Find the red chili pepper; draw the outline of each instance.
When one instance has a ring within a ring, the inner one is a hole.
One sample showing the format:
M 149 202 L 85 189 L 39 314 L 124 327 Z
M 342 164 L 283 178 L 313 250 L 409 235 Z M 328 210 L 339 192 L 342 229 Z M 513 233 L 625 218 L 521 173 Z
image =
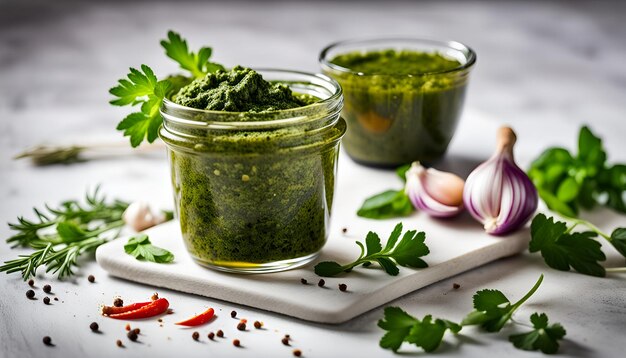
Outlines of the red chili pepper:
M 184 321 L 178 322 L 177 321 L 176 325 L 189 326 L 189 327 L 201 325 L 207 323 L 214 315 L 214 310 L 213 308 L 209 308 L 209 309 L 202 313 Z
M 102 314 L 105 315 L 117 314 L 126 312 L 138 309 L 147 305 L 148 305 L 154 301 L 149 302 L 134 303 L 122 307 L 110 306 L 103 306 L 102 309 Z
M 119 319 L 139 319 L 153 317 L 161 314 L 166 312 L 169 306 L 169 302 L 164 298 L 160 298 L 156 300 L 151 302 L 136 309 L 114 314 L 109 315 L 110 318 Z

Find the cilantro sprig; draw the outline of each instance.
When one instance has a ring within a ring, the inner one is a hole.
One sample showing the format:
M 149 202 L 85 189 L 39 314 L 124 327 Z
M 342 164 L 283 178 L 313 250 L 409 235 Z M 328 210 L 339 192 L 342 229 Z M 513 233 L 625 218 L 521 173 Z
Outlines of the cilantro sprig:
M 607 156 L 602 144 L 602 140 L 593 133 L 588 127 L 584 126 L 580 131 L 578 141 L 578 152 L 575 156 L 566 149 L 557 147 L 550 148 L 543 152 L 531 165 L 528 174 L 537 188 L 540 196 L 551 210 L 568 217 L 576 217 L 581 208 L 590 209 L 598 205 L 602 205 L 622 213 L 626 213 L 626 206 L 624 193 L 626 189 L 626 164 L 618 164 L 610 165 L 606 162 Z
M 586 220 L 570 218 L 574 223 L 568 227 L 565 222 L 557 221 L 552 217 L 548 218 L 543 214 L 537 214 L 531 224 L 531 240 L 529 244 L 530 253 L 540 252 L 546 264 L 555 269 L 568 272 L 571 268 L 580 273 L 598 277 L 604 277 L 607 270 L 599 263 L 607 259 L 601 248 L 601 244 L 593 238 L 601 236 L 611 243 L 619 253 L 626 257 L 626 228 L 616 228 L 610 236 Z M 579 225 L 585 226 L 592 231 L 572 232 Z
M 139 234 L 138 235 L 131 237 L 124 246 L 125 252 L 139 260 L 160 263 L 168 263 L 174 261 L 174 255 L 168 250 L 152 245 L 147 234 Z
M 564 338 L 566 331 L 559 323 L 548 325 L 548 316 L 544 313 L 533 313 L 530 318 L 533 328 L 530 332 L 519 334 L 509 336 L 509 341 L 517 348 L 524 350 L 533 351 L 540 350 L 546 354 L 554 354 L 558 351 L 559 345 L 558 341 Z
M 515 304 L 511 304 L 509 300 L 501 291 L 488 289 L 479 291 L 474 295 L 474 310 L 459 324 L 449 320 L 437 318 L 427 315 L 421 320 L 412 316 L 398 307 L 386 307 L 384 311 L 384 318 L 378 321 L 378 326 L 386 331 L 378 344 L 383 348 L 397 352 L 404 342 L 413 344 L 427 352 L 433 352 L 440 346 L 447 330 L 456 335 L 461 331 L 464 326 L 479 325 L 487 332 L 499 332 L 505 324 L 510 321 L 514 312 L 534 294 L 543 281 L 543 274 L 536 283 L 527 294 Z M 527 350 L 540 350 L 544 353 L 549 354 L 556 353 L 559 347 L 558 341 L 562 339 L 566 333 L 565 329 L 559 324 L 548 325 L 548 315 L 535 313 L 529 318 L 534 328 L 530 332 L 508 336 L 510 341 L 517 348 Z
M 414 212 L 415 210 L 409 198 L 403 189 L 399 190 L 390 189 L 367 198 L 357 212 L 357 216 L 373 219 L 384 219 L 407 216 Z M 410 163 L 397 168 L 396 171 L 397 176 L 404 182 L 406 181 L 406 173 L 410 167 Z
M 333 261 L 327 261 L 318 263 L 314 269 L 316 274 L 320 276 L 329 277 L 338 275 L 344 272 L 348 272 L 358 265 L 369 265 L 373 262 L 377 262 L 388 274 L 394 276 L 400 273 L 397 265 L 418 268 L 424 268 L 429 265 L 419 257 L 425 256 L 430 252 L 425 242 L 425 233 L 414 230 L 409 230 L 400 238 L 403 228 L 402 223 L 398 223 L 392 232 L 384 248 L 378 235 L 371 231 L 366 235 L 365 246 L 360 242 L 356 241 L 361 250 L 360 256 L 353 262 L 343 265 Z
M 149 66 L 142 64 L 139 70 L 131 67 L 126 77 L 119 80 L 117 85 L 109 90 L 110 94 L 117 98 L 110 100 L 110 104 L 118 106 L 139 106 L 139 111 L 131 113 L 120 122 L 116 129 L 123 132 L 124 136 L 128 136 L 132 147 L 137 147 L 146 139 L 150 144 L 158 138 L 158 131 L 162 121 L 159 111 L 164 98 L 177 92 L 195 78 L 199 78 L 211 73 L 224 70 L 223 66 L 210 61 L 212 49 L 208 47 L 203 47 L 196 53 L 189 50 L 187 43 L 177 32 L 169 31 L 167 35 L 167 40 L 162 40 L 161 44 L 167 56 L 179 63 L 181 69 L 188 71 L 191 76 L 171 75 L 163 79 L 159 80 Z

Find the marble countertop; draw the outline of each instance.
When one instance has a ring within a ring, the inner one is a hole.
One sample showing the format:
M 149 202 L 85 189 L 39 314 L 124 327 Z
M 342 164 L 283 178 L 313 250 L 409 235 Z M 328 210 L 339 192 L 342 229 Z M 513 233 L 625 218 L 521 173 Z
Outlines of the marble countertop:
M 177 69 L 164 55 L 157 41 L 173 28 L 188 38 L 192 47 L 211 43 L 216 62 L 317 71 L 317 52 L 330 42 L 346 38 L 397 35 L 456 40 L 472 46 L 479 56 L 466 103 L 469 113 L 483 113 L 515 128 L 520 139 L 516 155 L 523 165 L 549 145 L 574 146 L 579 126 L 585 122 L 603 137 L 611 161 L 626 161 L 626 69 L 626 21 L 626 3 L 573 1 L 551 2 L 330 2 L 299 1 L 284 3 L 152 2 L 4 1 L 0 1 L 0 223 L 0 238 L 12 235 L 5 222 L 13 222 L 18 215 L 28 215 L 33 206 L 82 196 L 85 190 L 99 183 L 108 195 L 129 200 L 143 199 L 164 207 L 172 207 L 167 163 L 162 153 L 120 158 L 108 158 L 74 165 L 39 168 L 10 158 L 20 150 L 44 142 L 123 141 L 113 129 L 127 110 L 109 107 L 107 90 L 129 67 L 147 63 L 164 75 Z M 75 280 L 60 282 L 42 275 L 36 279 L 38 285 L 51 282 L 56 300 L 52 306 L 42 304 L 43 293 L 37 289 L 39 300 L 29 301 L 23 296 L 27 288 L 18 275 L 0 275 L 0 357 L 60 356 L 166 356 L 180 354 L 191 356 L 290 356 L 292 348 L 300 348 L 306 357 L 345 356 L 395 356 L 377 346 L 382 333 L 375 323 L 383 316 L 381 307 L 339 326 L 313 324 L 250 308 L 165 290 L 158 292 L 178 303 L 177 311 L 192 314 L 208 304 L 217 308 L 225 331 L 229 340 L 237 333 L 225 320 L 232 308 L 251 320 L 264 321 L 268 329 L 260 334 L 245 333 L 243 349 L 236 349 L 228 341 L 193 343 L 190 332 L 167 324 L 162 328 L 153 322 L 137 322 L 143 333 L 142 344 L 126 344 L 126 350 L 115 347 L 115 339 L 125 339 L 122 322 L 101 319 L 97 307 L 120 294 L 129 301 L 146 299 L 155 289 L 109 277 L 92 261 L 84 261 Z M 519 313 L 524 318 L 536 311 L 544 311 L 569 331 L 560 351 L 565 356 L 616 357 L 626 349 L 626 276 L 622 274 L 600 279 L 545 268 L 540 257 L 524 254 L 487 265 L 409 294 L 392 303 L 420 317 L 427 313 L 459 320 L 471 307 L 471 295 L 480 288 L 497 288 L 514 298 L 524 293 L 542 272 L 547 275 L 543 287 Z M 513 327 L 500 335 L 478 334 L 471 330 L 459 338 L 447 337 L 437 356 L 481 357 L 486 355 L 520 357 L 539 355 L 517 350 L 506 339 Z M 482 138 L 466 138 L 452 146 L 450 159 L 462 158 L 470 147 L 476 152 L 489 152 Z M 23 252 L 0 242 L 0 261 L 8 260 Z M 621 219 L 603 210 L 593 217 L 601 226 Z M 293 347 L 284 347 L 279 340 L 286 333 L 294 337 Z M 88 327 L 92 321 L 100 322 L 103 333 L 95 336 Z M 57 346 L 50 348 L 40 343 L 43 336 L 51 335 Z M 407 345 L 402 349 L 410 355 L 419 355 L 419 350 Z M 97 276 L 94 284 L 87 283 L 88 274 Z M 453 290 L 452 283 L 460 283 L 461 289 Z M 213 328 L 201 328 L 203 335 Z

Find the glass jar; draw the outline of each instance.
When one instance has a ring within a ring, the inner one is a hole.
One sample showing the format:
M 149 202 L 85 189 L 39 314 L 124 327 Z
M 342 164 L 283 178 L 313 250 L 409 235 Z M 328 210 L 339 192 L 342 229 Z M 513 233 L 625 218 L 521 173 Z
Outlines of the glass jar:
M 166 99 L 160 110 L 164 121 L 159 135 L 167 145 L 176 210 L 186 248 L 195 261 L 204 266 L 224 271 L 254 273 L 279 271 L 303 265 L 315 258 L 327 239 L 334 191 L 340 140 L 345 132 L 346 124 L 340 117 L 343 100 L 341 88 L 335 81 L 325 76 L 282 70 L 256 70 L 268 81 L 286 84 L 295 93 L 311 95 L 320 98 L 318 102 L 297 108 L 262 113 L 210 111 L 184 107 Z
M 343 88 L 345 100 L 342 116 L 347 121 L 348 129 L 343 142 L 347 153 L 358 163 L 380 167 L 395 167 L 415 161 L 432 164 L 444 155 L 455 131 L 462 109 L 470 71 L 476 60 L 476 55 L 470 48 L 460 43 L 413 39 L 374 39 L 368 40 L 338 42 L 327 47 L 320 53 L 320 64 L 324 73 L 338 81 Z M 386 50 L 411 51 L 426 53 L 437 53 L 460 62 L 459 66 L 450 70 L 403 74 L 374 74 L 358 72 L 338 65 L 332 62 L 338 55 L 377 52 Z

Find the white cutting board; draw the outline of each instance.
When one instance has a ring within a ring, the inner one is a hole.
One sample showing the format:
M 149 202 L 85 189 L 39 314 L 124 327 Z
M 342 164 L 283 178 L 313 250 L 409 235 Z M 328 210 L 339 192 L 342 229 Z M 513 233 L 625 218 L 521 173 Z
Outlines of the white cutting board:
M 163 287 L 263 309 L 311 321 L 326 323 L 340 323 L 420 288 L 503 257 L 513 255 L 527 248 L 530 233 L 525 229 L 505 237 L 495 237 L 485 234 L 479 224 L 472 220 L 467 213 L 451 220 L 433 219 L 422 213 L 416 213 L 409 217 L 389 220 L 370 220 L 357 217 L 355 213 L 366 197 L 390 188 L 398 189 L 403 185 L 393 171 L 376 170 L 357 165 L 342 152 L 339 163 L 338 184 L 334 204 L 330 237 L 319 258 L 311 264 L 294 270 L 279 273 L 247 275 L 222 273 L 210 270 L 195 264 L 187 254 L 176 221 L 160 225 L 146 231 L 153 244 L 174 252 L 175 260 L 172 264 L 159 264 L 139 261 L 124 252 L 123 246 L 128 238 L 122 238 L 101 246 L 96 253 L 97 262 L 112 275 L 152 286 Z M 390 277 L 375 264 L 368 268 L 358 267 L 348 274 L 334 278 L 325 278 L 326 288 L 317 287 L 318 278 L 312 270 L 316 262 L 330 260 L 346 263 L 356 258 L 360 251 L 354 241 L 363 240 L 368 230 L 376 231 L 384 242 L 398 221 L 403 221 L 405 230 L 412 229 L 426 232 L 426 243 L 432 252 L 423 259 L 429 264 L 428 268 L 419 270 L 401 267 L 399 276 Z M 462 144 L 477 144 L 471 138 L 478 129 L 480 137 L 495 136 L 497 124 L 478 115 L 466 115 L 455 140 L 458 156 L 451 155 L 441 166 L 465 176 L 474 165 L 467 157 L 485 158 L 491 150 L 487 147 L 496 140 L 485 138 L 480 153 Z M 347 283 L 348 292 L 339 292 L 338 283 Z M 308 279 L 309 285 L 301 285 L 300 278 Z M 349 231 L 342 233 L 344 226 Z

